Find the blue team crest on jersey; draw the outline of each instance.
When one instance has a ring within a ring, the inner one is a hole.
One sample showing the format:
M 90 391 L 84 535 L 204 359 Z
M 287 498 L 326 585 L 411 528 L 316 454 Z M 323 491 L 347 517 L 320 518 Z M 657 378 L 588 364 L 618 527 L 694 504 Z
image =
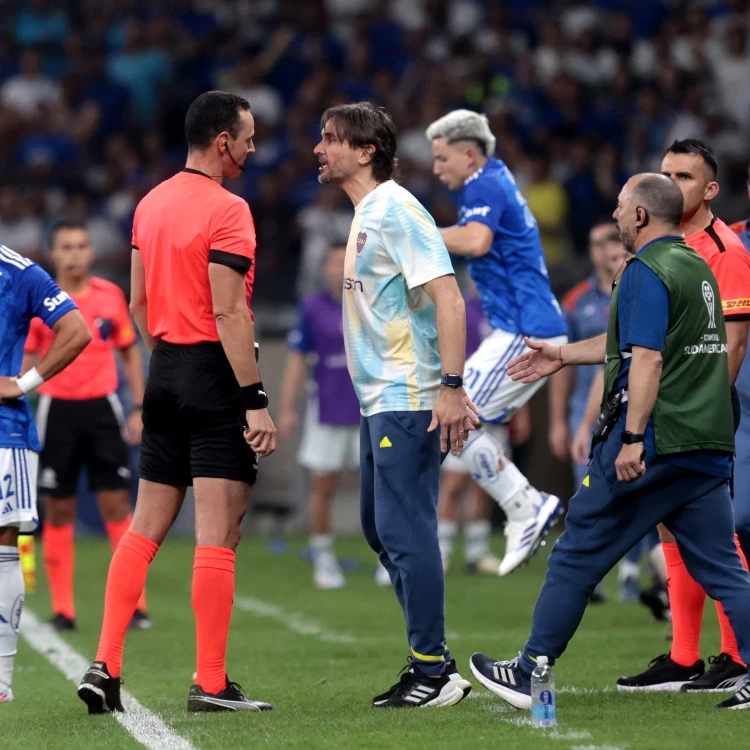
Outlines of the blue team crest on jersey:
M 356 242 L 357 246 L 357 254 L 361 253 L 364 247 L 367 240 L 367 233 L 363 231 L 358 233 Z

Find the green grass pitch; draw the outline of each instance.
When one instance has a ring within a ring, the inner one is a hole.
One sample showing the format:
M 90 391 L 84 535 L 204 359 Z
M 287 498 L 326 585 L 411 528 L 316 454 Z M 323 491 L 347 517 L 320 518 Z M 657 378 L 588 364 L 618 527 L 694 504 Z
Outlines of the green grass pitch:
M 747 747 L 749 713 L 717 711 L 714 706 L 721 695 L 648 694 L 620 695 L 612 688 L 618 676 L 641 670 L 652 657 L 669 650 L 662 625 L 652 623 L 639 604 L 617 604 L 615 577 L 606 580 L 610 603 L 590 607 L 567 653 L 556 667 L 559 725 L 556 730 L 533 730 L 526 714 L 508 707 L 476 684 L 470 697 L 454 708 L 386 711 L 371 709 L 370 699 L 394 683 L 408 653 L 401 613 L 390 589 L 379 589 L 372 583 L 373 555 L 360 538 L 341 539 L 338 554 L 359 560 L 360 570 L 348 573 L 346 589 L 322 593 L 312 588 L 311 568 L 298 557 L 305 540 L 293 539 L 286 554 L 270 554 L 263 539 L 245 538 L 237 557 L 236 598 L 228 658 L 230 678 L 242 684 L 249 696 L 274 703 L 275 712 L 189 716 L 184 710 L 194 665 L 194 629 L 189 590 L 192 568 L 192 546 L 188 540 L 166 541 L 151 568 L 147 591 L 155 629 L 129 634 L 125 650 L 124 688 L 199 750 L 244 748 L 295 749 L 497 748 L 567 750 L 673 750 Z M 89 717 L 69 680 L 21 639 L 17 660 L 14 702 L 0 706 L 0 737 L 7 748 L 90 748 L 94 750 L 137 747 L 138 743 L 110 716 Z M 472 651 L 482 650 L 497 658 L 511 658 L 523 644 L 545 568 L 546 549 L 530 565 L 507 579 L 471 576 L 458 569 L 447 577 L 447 627 L 449 644 L 463 675 L 472 680 L 467 662 Z M 79 629 L 63 639 L 89 660 L 94 656 L 100 624 L 109 551 L 105 541 L 83 540 L 77 547 L 76 593 Z M 718 631 L 711 601 L 707 602 L 702 657 L 719 652 Z M 27 597 L 27 607 L 44 621 L 51 615 L 42 570 L 38 592 Z M 502 550 L 502 539 L 495 539 L 495 552 Z

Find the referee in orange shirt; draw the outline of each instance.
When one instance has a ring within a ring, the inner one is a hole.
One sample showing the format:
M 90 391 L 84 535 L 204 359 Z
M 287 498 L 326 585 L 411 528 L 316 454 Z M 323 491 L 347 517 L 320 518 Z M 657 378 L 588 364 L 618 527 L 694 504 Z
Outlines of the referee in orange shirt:
M 85 225 L 76 221 L 62 220 L 53 227 L 50 237 L 50 257 L 55 267 L 57 283 L 76 303 L 92 336 L 91 343 L 71 365 L 38 388 L 37 425 L 43 447 L 40 457 L 40 480 L 46 514 L 42 530 L 43 557 L 52 601 L 53 617 L 51 624 L 56 630 L 72 630 L 76 627 L 73 589 L 74 569 L 74 523 L 76 515 L 76 491 L 81 467 L 86 465 L 90 489 L 96 493 L 99 509 L 113 550 L 131 523 L 129 489 L 131 484 L 130 459 L 126 439 L 132 446 L 139 443 L 142 429 L 141 412 L 144 390 L 143 364 L 124 293 L 112 282 L 88 274 L 95 255 Z M 23 372 L 30 370 L 52 345 L 55 334 L 38 318 L 33 318 L 24 350 Z M 135 408 L 127 422 L 117 395 L 118 379 L 115 350 L 119 350 Z M 142 595 L 130 626 L 145 629 L 151 626 Z
M 140 478 L 134 518 L 112 558 L 107 583 L 103 624 L 96 659 L 84 676 L 77 692 L 92 714 L 120 710 L 120 678 L 125 635 L 154 556 L 180 510 L 188 484 L 194 486 L 196 542 L 192 591 L 197 637 L 197 678 L 189 693 L 188 712 L 266 710 L 272 705 L 248 699 L 226 675 L 225 658 L 233 602 L 235 553 L 259 458 L 276 450 L 276 430 L 267 412 L 267 399 L 256 364 L 253 321 L 249 308 L 254 273 L 255 229 L 247 203 L 222 187 L 224 177 L 238 178 L 247 157 L 254 152 L 254 121 L 246 99 L 216 90 L 201 95 L 190 105 L 185 122 L 188 153 L 186 168 L 151 191 L 137 206 L 133 222 L 132 285 L 131 312 L 153 355 L 144 400 Z

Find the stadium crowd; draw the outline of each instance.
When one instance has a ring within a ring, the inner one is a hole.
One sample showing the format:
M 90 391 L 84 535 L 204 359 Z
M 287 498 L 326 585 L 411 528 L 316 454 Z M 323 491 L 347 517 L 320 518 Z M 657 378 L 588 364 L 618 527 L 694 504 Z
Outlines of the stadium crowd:
M 610 210 L 627 175 L 657 168 L 665 147 L 676 138 L 703 137 L 718 151 L 723 188 L 715 207 L 727 221 L 745 216 L 744 181 L 749 138 L 742 124 L 750 111 L 750 4 L 745 0 L 652 1 L 616 0 L 582 3 L 571 0 L 491 2 L 487 0 L 310 0 L 216 1 L 30 0 L 3 3 L 0 49 L 0 235 L 6 245 L 33 258 L 42 258 L 49 226 L 59 216 L 86 219 L 98 257 L 94 272 L 127 288 L 132 217 L 137 202 L 151 187 L 180 169 L 184 155 L 183 117 L 189 103 L 201 92 L 216 87 L 248 97 L 255 114 L 257 151 L 244 174 L 230 186 L 251 204 L 259 235 L 257 302 L 292 303 L 315 286 L 324 249 L 346 236 L 352 212 L 340 192 L 318 185 L 313 148 L 319 136 L 319 113 L 335 102 L 369 99 L 390 109 L 398 126 L 401 180 L 445 226 L 456 216 L 453 198 L 430 177 L 432 159 L 424 128 L 444 112 L 461 107 L 486 111 L 498 140 L 498 155 L 509 165 L 538 220 L 555 290 L 561 292 L 586 274 L 587 236 L 591 225 Z

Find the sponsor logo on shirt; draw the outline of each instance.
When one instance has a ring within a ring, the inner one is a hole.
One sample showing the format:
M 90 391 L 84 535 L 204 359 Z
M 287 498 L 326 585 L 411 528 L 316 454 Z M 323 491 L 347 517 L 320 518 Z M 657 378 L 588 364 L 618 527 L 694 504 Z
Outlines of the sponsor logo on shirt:
M 489 214 L 490 210 L 490 206 L 483 206 L 479 207 L 475 207 L 470 209 L 464 209 L 462 218 L 467 219 L 474 216 L 478 216 L 485 217 Z
M 750 307 L 750 298 L 743 298 L 739 299 L 725 300 L 722 303 L 723 310 L 728 310 L 740 308 Z
M 352 278 L 348 277 L 344 279 L 344 289 L 350 291 L 357 291 L 364 292 L 363 283 L 359 280 Z
M 71 299 L 66 292 L 62 291 L 53 298 L 48 297 L 44 299 L 43 303 L 46 308 L 51 312 L 53 311 L 67 300 Z

